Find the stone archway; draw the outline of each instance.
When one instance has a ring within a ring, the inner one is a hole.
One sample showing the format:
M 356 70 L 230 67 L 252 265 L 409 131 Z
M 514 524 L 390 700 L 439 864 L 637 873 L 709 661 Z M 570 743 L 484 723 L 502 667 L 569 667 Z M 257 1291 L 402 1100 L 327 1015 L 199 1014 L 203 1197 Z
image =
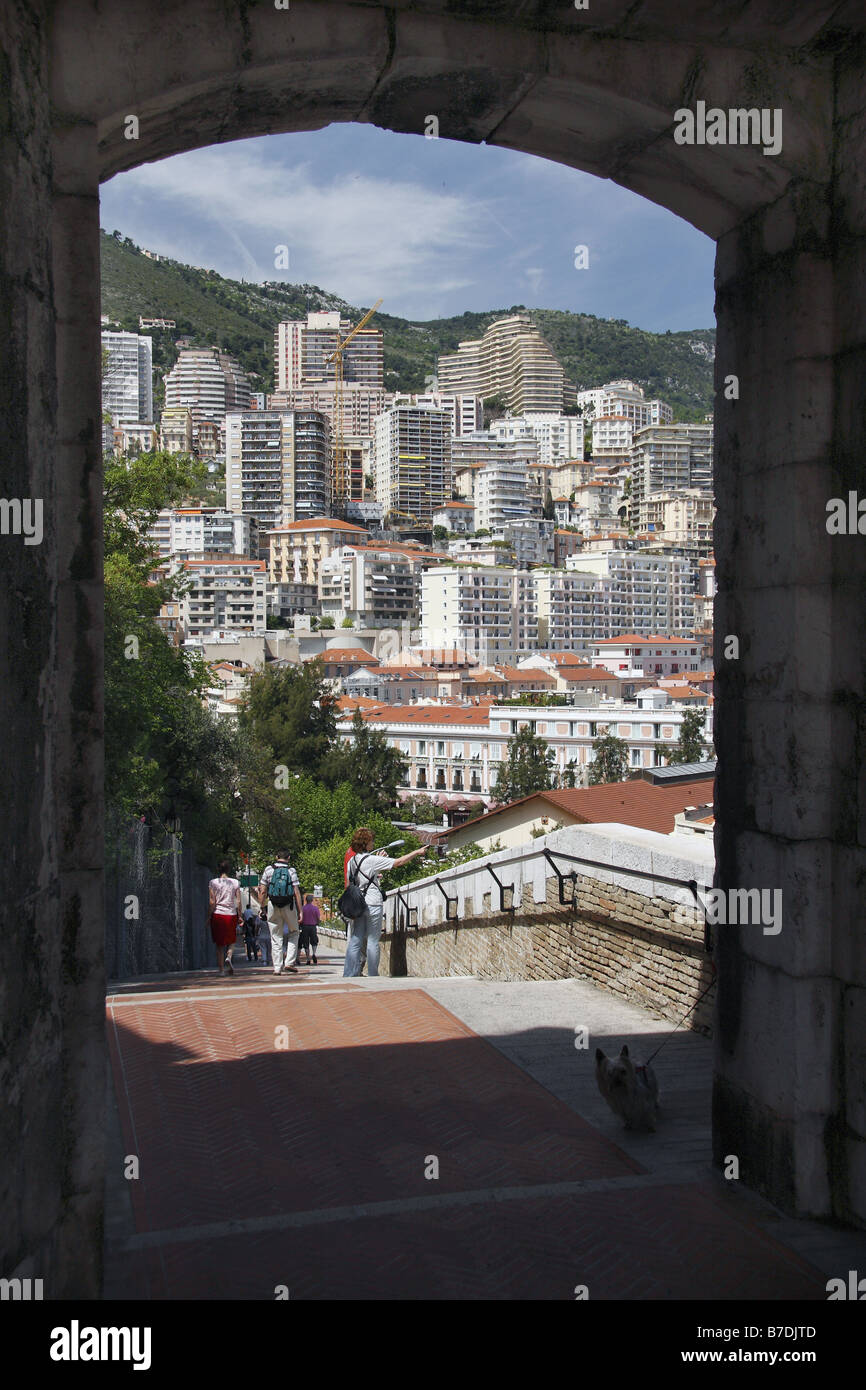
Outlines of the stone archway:
M 19 1157 L 3 1174 L 4 1272 L 44 1276 L 51 1296 L 94 1295 L 99 1291 L 102 1136 L 101 616 L 98 181 L 143 161 L 242 136 L 357 119 L 419 134 L 433 114 L 442 136 L 510 146 L 609 177 L 669 208 L 717 239 L 717 462 L 718 884 L 783 887 L 786 919 L 778 937 L 731 927 L 719 932 L 720 981 L 715 1096 L 715 1157 L 738 1153 L 742 1178 L 796 1212 L 866 1220 L 866 1100 L 863 1096 L 866 953 L 859 928 L 866 832 L 863 538 L 826 534 L 826 500 L 865 487 L 864 300 L 866 185 L 859 162 L 865 125 L 863 7 L 848 3 L 773 5 L 680 7 L 669 0 L 615 1 L 583 11 L 541 0 L 393 0 L 390 5 L 195 1 L 35 0 L 7 7 L 0 19 L 0 302 L 0 434 L 8 496 L 45 499 L 44 541 L 36 548 L 2 536 L 5 583 L 0 603 L 11 656 L 2 697 L 7 858 L 34 929 L 35 958 L 9 959 L 6 971 L 3 1149 Z M 687 147 L 673 142 L 674 110 L 696 104 L 783 110 L 784 148 L 772 157 L 751 146 Z M 739 657 L 725 658 L 724 635 L 739 639 Z M 137 140 L 126 139 L 128 115 L 138 119 Z M 722 390 L 729 375 L 738 378 L 736 399 Z

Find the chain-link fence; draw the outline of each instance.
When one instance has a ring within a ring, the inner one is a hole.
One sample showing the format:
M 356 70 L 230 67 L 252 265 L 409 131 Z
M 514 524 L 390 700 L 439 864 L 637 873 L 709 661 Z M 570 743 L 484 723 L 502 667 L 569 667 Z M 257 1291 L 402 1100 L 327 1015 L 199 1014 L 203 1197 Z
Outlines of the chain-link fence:
M 121 980 L 140 975 L 202 969 L 215 963 L 208 922 L 208 884 L 213 872 L 196 862 L 192 847 L 176 835 L 156 831 L 136 820 L 106 850 L 106 967 L 108 979 Z

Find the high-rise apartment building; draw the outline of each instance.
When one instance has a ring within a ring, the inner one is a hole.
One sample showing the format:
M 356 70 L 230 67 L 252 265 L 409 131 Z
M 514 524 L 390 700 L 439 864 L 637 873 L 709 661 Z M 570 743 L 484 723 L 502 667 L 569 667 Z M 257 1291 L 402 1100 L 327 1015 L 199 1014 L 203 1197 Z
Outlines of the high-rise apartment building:
M 102 345 L 107 354 L 102 390 L 102 411 L 124 420 L 148 423 L 153 421 L 152 359 L 152 339 L 148 336 L 124 332 L 103 331 L 101 335 Z
M 632 484 L 630 502 L 631 525 L 636 526 L 647 501 L 654 493 L 668 493 L 691 489 L 712 493 L 713 424 L 681 424 L 642 428 L 635 433 L 631 454 L 631 468 Z
M 322 616 L 332 616 L 338 623 L 348 618 L 366 627 L 397 627 L 404 622 L 413 622 L 417 619 L 418 595 L 418 556 L 413 557 L 409 547 L 366 544 L 345 546 L 322 562 L 319 577 L 319 589 Z
M 371 471 L 370 453 L 376 417 L 390 404 L 390 394 L 379 387 L 371 387 L 355 382 L 343 383 L 340 395 L 340 414 L 342 422 L 342 446 L 343 474 L 346 484 L 344 501 L 359 501 L 363 498 L 365 473 Z M 336 382 L 330 381 L 273 393 L 269 396 L 269 408 L 273 410 L 299 409 L 320 411 L 327 419 L 330 427 L 332 452 L 331 473 L 332 483 L 337 481 L 336 461 L 333 457 L 337 438 L 337 397 Z
M 163 410 L 160 423 L 160 445 L 163 450 L 170 453 L 189 453 L 192 448 L 193 439 L 192 432 L 192 414 L 188 407 L 175 407 Z
M 335 380 L 335 361 L 328 361 L 341 341 L 349 335 L 354 325 L 337 311 L 308 312 L 306 320 L 293 320 L 280 322 L 275 331 L 275 383 L 277 391 L 292 391 L 319 383 Z M 384 382 L 383 355 L 383 335 L 380 329 L 368 325 L 354 336 L 343 353 L 343 381 L 381 390 Z
M 455 439 L 470 435 L 483 429 L 483 403 L 480 396 L 472 393 L 449 394 L 436 390 L 423 393 L 395 393 L 389 404 L 394 405 L 427 406 L 448 411 L 451 421 L 451 435 Z
M 420 524 L 432 523 L 432 515 L 451 495 L 451 454 L 452 444 L 450 418 L 446 411 L 428 407 L 399 406 L 385 411 L 376 419 L 373 456 L 376 497 L 387 513 L 396 514 L 398 518 L 409 518 Z
M 566 571 L 596 575 L 598 583 L 594 599 L 598 625 L 594 638 L 611 638 L 623 632 L 642 634 L 663 633 L 673 635 L 694 631 L 694 593 L 693 566 L 687 558 L 613 548 L 605 551 L 584 551 L 566 560 Z
M 563 368 L 527 313 L 519 313 L 491 323 L 481 339 L 461 342 L 456 353 L 441 356 L 437 363 L 438 390 L 448 394 L 473 393 L 485 399 L 500 395 L 513 415 L 527 412 L 558 412 L 576 400 L 576 389 L 567 379 Z
M 475 530 L 487 529 L 493 533 L 511 521 L 540 520 L 543 503 L 540 487 L 528 477 L 527 458 L 513 455 L 506 445 L 502 457 L 492 460 L 472 473 Z
M 261 545 L 265 545 L 265 533 L 282 523 L 327 516 L 330 502 L 330 432 L 324 415 L 314 411 L 257 411 L 229 413 L 226 417 L 226 504 L 232 512 L 254 517 L 257 522 Z
M 216 348 L 182 350 L 174 367 L 165 377 L 165 409 L 188 408 L 191 412 L 193 440 L 198 440 L 202 423 L 207 422 L 219 428 L 228 412 L 248 411 L 250 404 L 250 389 L 248 380 L 240 366 L 232 357 Z
M 214 631 L 255 634 L 266 631 L 266 580 L 265 563 L 242 555 L 204 555 L 179 560 L 172 571 L 181 570 L 189 585 L 180 599 L 180 622 L 185 638 L 204 638 Z

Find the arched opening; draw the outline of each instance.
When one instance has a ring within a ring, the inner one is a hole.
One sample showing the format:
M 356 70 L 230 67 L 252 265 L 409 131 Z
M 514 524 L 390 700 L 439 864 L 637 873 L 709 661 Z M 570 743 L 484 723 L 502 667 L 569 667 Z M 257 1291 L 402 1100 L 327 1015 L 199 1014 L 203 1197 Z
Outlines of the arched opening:
M 10 328 L 1 341 L 8 492 L 47 500 L 46 535 L 3 595 L 7 630 L 26 634 L 27 654 L 4 691 L 4 726 L 12 749 L 7 845 L 32 916 L 63 953 L 44 954 L 37 984 L 23 964 L 9 963 L 10 994 L 28 1000 L 29 1014 L 16 1021 L 12 1063 L 28 1095 L 67 1096 L 63 1113 L 19 1108 L 12 1126 L 25 1170 L 44 1195 L 38 1214 L 11 1199 L 5 1224 L 16 1262 L 36 1252 L 51 1269 L 55 1297 L 98 1289 L 102 1098 L 91 1080 L 102 1068 L 98 252 L 97 183 L 123 168 L 210 143 L 355 119 L 421 135 L 431 114 L 445 137 L 505 145 L 611 178 L 667 207 L 717 239 L 717 635 L 718 879 L 720 887 L 781 885 L 788 907 L 779 936 L 730 927 L 718 936 L 719 997 L 715 1087 L 715 1160 L 739 1149 L 742 1177 L 794 1211 L 863 1221 L 864 1118 L 853 1085 L 861 1067 L 864 982 L 858 928 L 863 866 L 862 667 L 850 655 L 864 647 L 862 540 L 856 529 L 826 530 L 827 500 L 862 491 L 864 337 L 860 305 L 866 217 L 856 165 L 863 106 L 863 19 L 793 6 L 782 20 L 761 13 L 674 15 L 663 5 L 605 13 L 498 5 L 490 18 L 454 14 L 446 4 L 239 6 L 191 3 L 133 7 L 110 1 L 96 14 L 66 0 L 33 39 L 23 14 L 4 15 L 0 40 L 10 79 L 4 92 L 3 290 Z M 672 113 L 701 101 L 721 109 L 755 106 L 784 112 L 786 137 L 776 157 L 749 145 L 677 145 Z M 35 1016 L 63 1043 L 47 1052 L 29 1046 Z

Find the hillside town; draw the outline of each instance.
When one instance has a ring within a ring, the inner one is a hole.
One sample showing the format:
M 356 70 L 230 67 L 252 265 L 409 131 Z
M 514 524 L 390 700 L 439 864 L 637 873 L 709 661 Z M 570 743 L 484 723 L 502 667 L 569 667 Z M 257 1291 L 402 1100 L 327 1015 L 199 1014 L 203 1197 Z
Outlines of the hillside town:
M 528 730 L 548 745 L 551 785 L 578 790 L 592 782 L 599 740 L 611 736 L 623 742 L 622 780 L 666 766 L 688 711 L 699 710 L 703 756 L 712 748 L 713 422 L 674 423 L 672 407 L 626 378 L 580 389 L 571 381 L 527 312 L 514 312 L 439 360 L 423 394 L 384 390 L 383 334 L 372 311 L 355 324 L 332 310 L 277 324 L 274 336 L 274 392 L 256 392 L 238 362 L 219 348 L 201 349 L 180 338 L 176 362 L 164 378 L 164 408 L 155 419 L 151 330 L 171 330 L 172 320 L 141 318 L 139 334 L 103 327 L 104 447 L 123 459 L 154 450 L 197 457 L 207 468 L 206 495 L 195 504 L 162 509 L 147 532 L 157 557 L 152 579 L 183 579 L 157 618 L 173 645 L 201 654 L 211 674 L 207 707 L 231 722 L 257 669 L 319 661 L 338 710 L 338 733 L 351 743 L 359 719 L 381 731 L 404 759 L 400 801 L 423 798 L 450 828 L 498 805 L 497 770 L 517 733 Z

